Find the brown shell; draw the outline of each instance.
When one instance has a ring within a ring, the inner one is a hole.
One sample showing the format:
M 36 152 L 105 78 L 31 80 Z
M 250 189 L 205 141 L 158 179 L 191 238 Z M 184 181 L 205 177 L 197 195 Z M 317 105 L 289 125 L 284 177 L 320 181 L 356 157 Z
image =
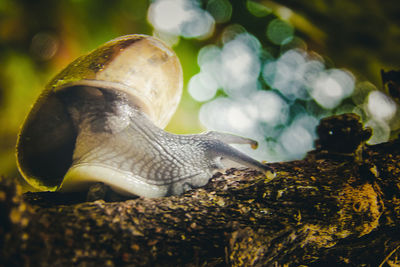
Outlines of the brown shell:
M 128 35 L 109 41 L 92 52 L 75 60 L 62 71 L 50 82 L 34 104 L 22 127 L 18 138 L 16 151 L 18 166 L 22 175 L 33 186 L 41 190 L 56 190 L 61 183 L 64 175 L 72 163 L 72 157 L 76 136 L 71 119 L 57 93 L 61 90 L 66 90 L 70 87 L 79 86 L 89 86 L 122 91 L 128 94 L 131 98 L 132 103 L 146 113 L 157 126 L 164 128 L 176 110 L 182 93 L 182 70 L 178 59 L 173 51 L 160 41 L 152 37 L 144 35 Z

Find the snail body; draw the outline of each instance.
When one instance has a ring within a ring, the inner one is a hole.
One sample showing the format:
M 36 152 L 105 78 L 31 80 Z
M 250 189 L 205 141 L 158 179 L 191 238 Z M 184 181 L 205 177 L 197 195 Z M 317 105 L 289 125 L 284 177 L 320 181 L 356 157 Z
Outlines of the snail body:
M 205 185 L 215 171 L 228 166 L 223 165 L 224 159 L 263 171 L 269 171 L 268 167 L 232 148 L 226 143 L 244 143 L 255 145 L 254 141 L 233 135 L 211 132 L 195 135 L 175 135 L 162 130 L 175 112 L 182 93 L 182 70 L 178 59 L 174 52 L 160 41 L 152 37 L 144 35 L 128 35 L 109 41 L 84 57 L 78 58 L 57 75 L 44 90 L 32 108 L 25 121 L 18 136 L 16 151 L 18 168 L 27 182 L 37 189 L 45 191 L 80 191 L 86 189 L 92 182 L 103 182 L 121 194 L 154 197 L 183 194 L 187 190 Z

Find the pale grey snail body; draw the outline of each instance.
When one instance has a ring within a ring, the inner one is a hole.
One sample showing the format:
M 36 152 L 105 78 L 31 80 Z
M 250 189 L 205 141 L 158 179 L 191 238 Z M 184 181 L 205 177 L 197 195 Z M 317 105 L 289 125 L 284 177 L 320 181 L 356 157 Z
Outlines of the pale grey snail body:
M 17 163 L 23 177 L 34 187 L 40 190 L 82 191 L 94 182 L 103 182 L 118 192 L 129 195 L 156 197 L 181 194 L 187 190 L 205 185 L 215 171 L 229 166 L 224 165 L 225 160 L 265 172 L 271 169 L 226 144 L 228 143 L 244 143 L 255 145 L 254 141 L 233 135 L 211 132 L 195 135 L 174 135 L 163 130 L 176 109 L 182 92 L 182 70 L 178 59 L 172 50 L 153 37 L 142 35 L 128 35 L 110 41 L 89 54 L 74 61 L 50 82 L 33 106 L 22 127 L 17 142 Z

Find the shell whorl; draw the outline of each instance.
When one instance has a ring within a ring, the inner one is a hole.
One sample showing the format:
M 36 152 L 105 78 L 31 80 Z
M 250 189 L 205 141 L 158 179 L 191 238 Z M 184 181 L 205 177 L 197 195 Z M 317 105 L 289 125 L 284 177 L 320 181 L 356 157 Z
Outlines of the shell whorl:
M 173 51 L 163 43 L 154 37 L 143 35 L 127 35 L 112 40 L 106 43 L 87 55 L 79 58 L 73 62 L 51 81 L 47 89 L 57 92 L 72 86 L 89 86 L 114 90 L 119 90 L 130 96 L 132 101 L 148 115 L 154 124 L 161 128 L 165 127 L 174 113 L 180 101 L 183 84 L 182 69 L 179 60 Z

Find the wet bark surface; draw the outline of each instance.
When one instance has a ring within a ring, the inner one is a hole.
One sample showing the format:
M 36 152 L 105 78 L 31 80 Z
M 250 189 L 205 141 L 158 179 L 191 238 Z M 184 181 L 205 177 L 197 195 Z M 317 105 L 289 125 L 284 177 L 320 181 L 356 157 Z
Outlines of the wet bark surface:
M 400 142 L 395 141 L 373 146 L 363 145 L 369 134 L 357 121 L 354 115 L 344 115 L 326 120 L 319 127 L 320 138 L 316 151 L 310 152 L 304 160 L 270 164 L 276 171 L 276 177 L 270 181 L 261 173 L 247 169 L 231 169 L 214 176 L 208 185 L 179 196 L 152 199 L 146 198 L 87 201 L 84 194 L 34 193 L 22 194 L 18 186 L 10 179 L 3 178 L 0 183 L 0 244 L 2 251 L 0 263 L 4 266 L 242 266 L 326 266 L 330 265 L 371 266 L 395 266 L 400 263 Z M 349 145 L 330 147 L 325 145 L 341 140 Z M 355 142 L 352 149 L 345 149 Z

